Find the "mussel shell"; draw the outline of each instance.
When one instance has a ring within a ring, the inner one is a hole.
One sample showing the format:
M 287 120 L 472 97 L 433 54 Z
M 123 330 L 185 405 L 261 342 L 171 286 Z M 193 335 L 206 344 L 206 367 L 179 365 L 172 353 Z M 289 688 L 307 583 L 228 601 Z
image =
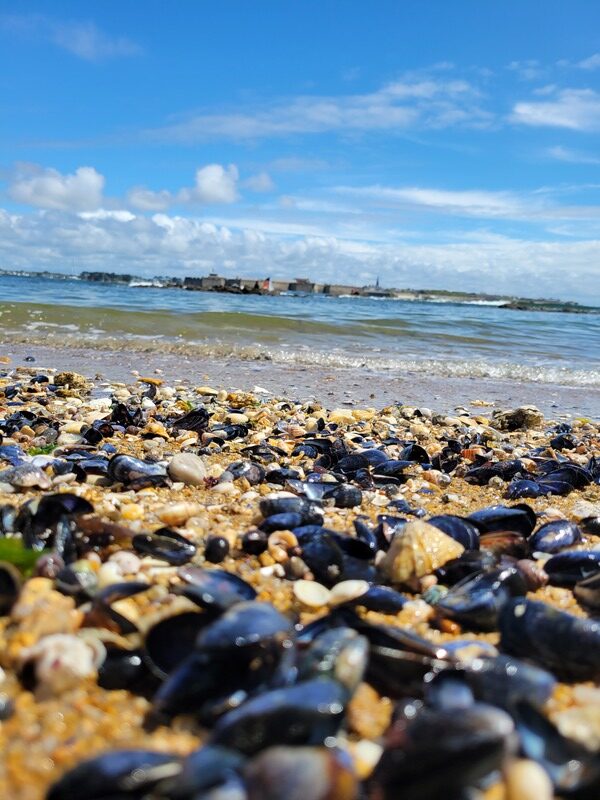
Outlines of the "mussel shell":
M 565 551 L 553 556 L 544 563 L 544 571 L 548 574 L 550 585 L 572 587 L 577 583 L 592 575 L 600 573 L 600 550 L 582 551 Z
M 561 680 L 598 680 L 600 676 L 600 621 L 580 618 L 558 610 L 544 603 L 519 598 L 511 600 L 505 605 L 499 616 L 500 644 L 504 652 L 531 660 L 548 670 Z
M 376 792 L 375 796 L 384 800 L 444 800 L 461 796 L 461 790 L 467 788 L 501 767 L 511 742 L 514 726 L 509 716 L 499 709 L 482 704 L 476 704 L 457 713 L 456 709 L 440 710 L 423 709 L 411 719 L 396 723 L 400 730 L 395 737 L 393 727 L 390 734 L 392 742 L 398 743 L 386 749 L 374 771 L 371 782 Z
M 179 592 L 207 611 L 211 611 L 215 617 L 240 602 L 255 600 L 257 593 L 253 587 L 237 575 L 218 569 L 204 569 L 193 566 L 188 566 L 178 569 L 178 576 L 188 584 L 180 588 Z
M 577 600 L 595 609 L 600 609 L 600 571 L 578 582 L 574 587 L 573 592 Z
M 126 650 L 106 642 L 106 658 L 98 669 L 98 675 L 97 682 L 100 687 L 109 690 L 125 690 L 146 696 L 151 695 L 156 689 L 157 679 L 151 675 L 143 658 L 144 654 L 141 649 Z
M 305 800 L 356 800 L 358 793 L 357 779 L 348 753 L 333 747 L 282 747 L 276 746 L 263 751 L 249 761 L 244 771 L 244 777 L 248 792 L 248 800 L 276 800 L 298 798 Z
M 7 562 L 0 562 L 0 617 L 8 614 L 19 596 L 22 581 L 19 571 L 11 564 Z
M 163 528 L 150 534 L 138 534 L 133 537 L 132 542 L 133 549 L 139 553 L 163 560 L 172 565 L 180 566 L 190 561 L 196 553 L 196 546 L 190 541 L 178 533 L 167 528 Z
M 479 530 L 474 524 L 461 517 L 453 515 L 446 514 L 432 517 L 426 521 L 448 535 L 456 541 L 463 545 L 466 550 L 479 550 Z
M 582 536 L 580 528 L 576 524 L 569 521 L 561 519 L 551 521 L 543 525 L 531 535 L 528 541 L 529 547 L 532 553 L 536 552 L 555 553 L 566 547 L 573 545 L 580 541 Z
M 135 458 L 131 456 L 122 454 L 118 454 L 111 458 L 108 465 L 108 477 L 113 481 L 126 484 L 142 479 L 151 478 L 161 478 L 166 480 L 167 476 L 166 468 L 164 465 Z
M 299 524 L 318 524 L 322 523 L 323 513 L 321 506 L 314 502 L 304 498 L 296 497 L 275 497 L 273 498 L 263 498 L 259 504 L 260 511 L 265 518 L 280 514 L 293 513 L 301 514 L 305 521 Z
M 90 800 L 105 800 L 109 798 L 141 797 L 157 787 L 165 779 L 179 773 L 181 766 L 178 757 L 163 753 L 139 750 L 124 750 L 109 752 L 78 764 L 52 785 L 45 800 L 80 800 L 84 797 Z M 135 785 L 135 795 L 130 789 Z
M 536 523 L 536 514 L 527 504 L 518 504 L 510 507 L 501 505 L 491 506 L 477 511 L 469 515 L 468 520 L 478 528 L 481 534 L 499 531 L 510 531 L 520 533 L 526 537 L 533 531 Z
M 519 701 L 526 701 L 541 709 L 551 695 L 556 685 L 556 679 L 546 670 L 513 657 L 501 654 L 494 657 L 476 658 L 463 664 L 456 665 L 437 674 L 433 673 L 429 676 L 428 685 L 434 684 L 438 679 L 447 674 L 465 682 L 473 693 L 474 697 L 479 701 L 502 708 L 510 713 Z
M 148 629 L 144 639 L 144 659 L 151 672 L 162 681 L 192 653 L 199 634 L 213 619 L 210 615 L 192 611 L 187 611 L 161 620 Z
M 207 791 L 225 784 L 233 777 L 240 773 L 245 763 L 245 758 L 236 751 L 213 745 L 206 745 L 192 753 L 184 759 L 181 772 L 173 781 L 166 784 L 163 790 L 168 800 L 190 800 L 190 798 L 204 798 Z M 225 799 L 229 800 L 229 795 L 225 795 Z
M 247 755 L 252 755 L 273 745 L 322 745 L 330 737 L 335 737 L 343 721 L 348 694 L 346 689 L 336 681 L 325 678 L 318 678 L 292 686 L 266 692 L 248 701 L 239 708 L 227 713 L 215 726 L 211 743 L 234 749 Z
M 435 575 L 442 584 L 446 586 L 453 586 L 465 579 L 483 570 L 487 570 L 496 566 L 498 559 L 493 552 L 486 550 L 467 550 L 459 557 L 449 561 L 435 571 Z
M 512 566 L 479 573 L 466 579 L 452 588 L 435 606 L 438 613 L 472 629 L 489 631 L 496 630 L 499 612 L 507 601 L 512 597 L 526 595 L 527 585 L 521 573 Z

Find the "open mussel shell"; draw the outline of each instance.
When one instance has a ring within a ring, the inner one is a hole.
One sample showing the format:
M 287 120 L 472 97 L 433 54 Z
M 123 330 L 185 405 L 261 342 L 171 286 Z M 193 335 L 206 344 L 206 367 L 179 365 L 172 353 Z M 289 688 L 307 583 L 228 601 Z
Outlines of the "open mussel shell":
M 165 680 L 184 660 L 192 654 L 196 640 L 199 634 L 212 620 L 211 616 L 195 611 L 187 611 L 162 619 L 148 629 L 144 638 L 144 659 L 152 674 L 161 680 Z

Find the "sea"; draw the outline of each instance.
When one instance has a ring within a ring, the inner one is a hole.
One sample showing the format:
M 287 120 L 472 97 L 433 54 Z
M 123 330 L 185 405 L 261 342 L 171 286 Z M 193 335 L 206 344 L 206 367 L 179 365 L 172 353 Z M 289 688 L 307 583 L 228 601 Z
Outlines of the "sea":
M 369 367 L 381 371 L 407 371 L 441 376 L 494 378 L 582 387 L 600 387 L 600 310 L 587 314 L 513 310 L 479 302 L 436 302 L 360 297 L 234 295 L 145 286 L 97 283 L 74 278 L 56 279 L 40 276 L 21 276 L 0 274 L 0 342 L 38 342 L 58 348 L 84 345 L 96 349 L 184 350 L 210 358 L 228 356 L 301 365 L 333 367 Z

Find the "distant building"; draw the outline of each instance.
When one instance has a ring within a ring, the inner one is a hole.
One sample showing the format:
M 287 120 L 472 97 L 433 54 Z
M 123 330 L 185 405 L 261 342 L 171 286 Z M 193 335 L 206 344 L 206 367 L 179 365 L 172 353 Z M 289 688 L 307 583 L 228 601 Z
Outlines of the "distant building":
M 289 292 L 303 293 L 310 294 L 316 290 L 316 286 L 313 282 L 306 278 L 297 278 L 293 281 L 289 283 Z
M 335 284 L 325 284 L 323 288 L 323 292 L 325 295 L 338 297 L 344 295 L 353 295 L 357 296 L 361 294 L 361 291 L 355 286 Z

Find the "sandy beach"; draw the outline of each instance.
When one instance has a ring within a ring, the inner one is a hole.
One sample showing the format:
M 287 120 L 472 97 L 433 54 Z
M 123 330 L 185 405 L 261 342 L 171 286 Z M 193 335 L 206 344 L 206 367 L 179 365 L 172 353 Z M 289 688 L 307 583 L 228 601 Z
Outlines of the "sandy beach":
M 473 400 L 491 404 L 489 408 L 505 408 L 534 404 L 549 418 L 589 417 L 595 419 L 600 418 L 600 387 L 573 387 L 553 384 L 479 378 L 429 377 L 421 373 L 405 374 L 372 370 L 367 366 L 360 370 L 279 364 L 266 361 L 240 360 L 228 357 L 203 361 L 184 354 L 163 353 L 157 348 L 128 352 L 127 348 L 114 352 L 83 347 L 46 348 L 37 342 L 31 345 L 6 343 L 0 354 L 8 356 L 12 367 L 44 367 L 81 372 L 90 377 L 100 376 L 106 380 L 127 382 L 139 375 L 155 375 L 156 369 L 168 383 L 183 379 L 220 388 L 235 388 L 251 392 L 257 385 L 269 393 L 303 400 L 316 399 L 331 408 L 346 404 L 380 407 L 393 403 L 424 406 L 439 412 L 447 412 L 458 406 L 468 406 Z M 33 356 L 35 362 L 25 361 Z M 485 406 L 479 409 L 485 414 Z

